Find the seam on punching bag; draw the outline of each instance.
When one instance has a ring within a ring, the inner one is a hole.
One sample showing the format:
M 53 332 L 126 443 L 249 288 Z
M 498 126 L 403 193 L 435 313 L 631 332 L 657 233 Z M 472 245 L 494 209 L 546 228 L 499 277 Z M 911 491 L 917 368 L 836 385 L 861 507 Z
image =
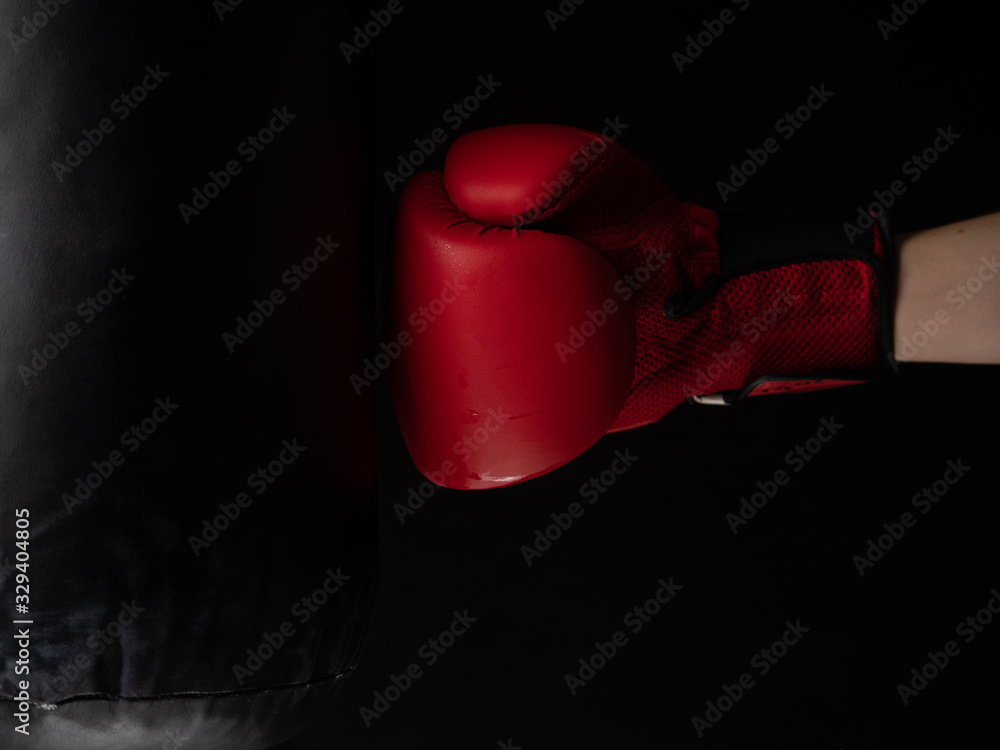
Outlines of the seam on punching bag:
M 212 698 L 219 698 L 243 695 L 270 693 L 311 687 L 320 683 L 348 676 L 356 668 L 352 667 L 346 670 L 338 672 L 304 683 L 290 683 L 273 686 L 216 692 L 191 692 L 173 693 L 150 696 L 125 696 L 106 694 L 88 694 L 73 696 L 55 701 L 39 701 L 35 700 L 27 701 L 33 706 L 58 706 L 76 702 L 93 701 L 126 702 L 130 703 L 169 700 Z M 3 696 L 0 701 L 13 703 L 18 702 L 11 698 Z

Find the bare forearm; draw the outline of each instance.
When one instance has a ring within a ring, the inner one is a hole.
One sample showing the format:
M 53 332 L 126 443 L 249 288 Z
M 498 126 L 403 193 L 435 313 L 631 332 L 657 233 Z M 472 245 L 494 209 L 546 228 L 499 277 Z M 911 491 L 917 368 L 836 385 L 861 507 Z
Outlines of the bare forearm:
M 894 356 L 898 361 L 1000 364 L 1000 212 L 976 218 L 897 237 L 899 268 L 894 324 Z

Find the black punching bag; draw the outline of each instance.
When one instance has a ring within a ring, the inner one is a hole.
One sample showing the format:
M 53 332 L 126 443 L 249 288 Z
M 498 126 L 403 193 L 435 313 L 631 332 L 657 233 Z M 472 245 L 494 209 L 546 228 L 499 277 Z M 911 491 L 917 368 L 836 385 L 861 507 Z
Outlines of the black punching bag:
M 269 748 L 291 736 L 328 705 L 357 662 L 368 620 L 377 562 L 373 396 L 356 393 L 349 376 L 363 366 L 374 331 L 365 215 L 371 129 L 364 54 L 348 63 L 338 48 L 358 21 L 341 3 L 288 6 L 275 0 L 159 3 L 7 0 L 0 5 L 0 30 L 6 34 L 0 78 L 0 748 L 103 750 L 142 748 Z

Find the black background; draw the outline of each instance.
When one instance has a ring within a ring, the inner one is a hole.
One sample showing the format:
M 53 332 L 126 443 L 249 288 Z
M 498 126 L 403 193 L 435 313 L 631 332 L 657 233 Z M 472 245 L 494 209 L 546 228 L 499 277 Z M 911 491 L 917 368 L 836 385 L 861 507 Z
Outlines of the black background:
M 956 624 L 985 607 L 1000 582 L 995 550 L 996 368 L 904 364 L 876 384 L 768 399 L 729 408 L 683 406 L 655 425 L 606 437 L 576 460 L 531 482 L 494 491 L 460 492 L 427 486 L 403 446 L 384 372 L 376 381 L 377 421 L 349 388 L 365 336 L 371 353 L 396 336 L 382 316 L 397 191 L 385 179 L 437 127 L 448 137 L 419 168 L 441 169 L 448 146 L 464 132 L 516 122 L 552 122 L 600 131 L 609 119 L 627 124 L 619 144 L 652 164 L 679 197 L 719 210 L 833 212 L 849 223 L 896 179 L 908 188 L 890 209 L 897 234 L 998 211 L 994 30 L 981 5 L 910 0 L 913 16 L 886 37 L 877 22 L 901 11 L 890 2 L 745 3 L 564 2 L 561 21 L 559 1 L 478 5 L 410 1 L 348 62 L 340 49 L 388 0 L 306 4 L 245 0 L 220 19 L 211 0 L 148 4 L 65 2 L 35 39 L 1 57 L 2 105 L 5 309 L 26 310 L 37 289 L 12 289 L 22 265 L 38 272 L 38 320 L 4 319 L 4 419 L 4 507 L 29 495 L 51 513 L 54 499 L 152 390 L 183 385 L 199 398 L 198 416 L 121 474 L 102 511 L 122 526 L 66 525 L 73 547 L 53 547 L 92 591 L 45 574 L 51 625 L 68 624 L 61 639 L 39 639 L 52 650 L 86 637 L 77 614 L 118 602 L 100 562 L 125 579 L 150 570 L 149 589 L 178 617 L 188 611 L 176 592 L 209 598 L 221 609 L 198 635 L 167 628 L 146 643 L 159 666 L 105 664 L 89 678 L 120 715 L 136 706 L 130 729 L 156 737 L 206 711 L 201 730 L 251 745 L 260 726 L 274 737 L 293 732 L 298 717 L 280 707 L 290 694 L 306 709 L 321 699 L 331 672 L 352 661 L 373 567 L 369 496 L 376 422 L 381 579 L 359 667 L 306 730 L 281 748 L 568 748 L 647 747 L 887 748 L 964 746 L 978 730 L 994 745 L 1000 624 L 991 622 L 968 644 L 955 634 Z M 291 420 L 309 425 L 325 457 L 240 534 L 230 534 L 211 563 L 227 585 L 194 570 L 177 519 L 197 524 L 234 470 Z M 287 610 L 286 598 L 329 560 L 357 570 L 351 600 L 329 610 L 321 644 L 304 637 L 302 657 L 275 658 L 238 706 L 270 706 L 237 725 L 211 700 L 118 701 L 116 696 L 161 698 L 166 682 L 224 692 L 234 659 Z M 236 359 L 222 353 L 217 335 L 322 231 L 344 243 L 340 260 Z M 66 351 L 34 392 L 23 388 L 14 366 L 104 278 L 113 260 L 150 283 L 107 311 L 90 342 Z M 188 228 L 175 206 L 278 101 L 302 108 L 299 123 Z M 48 169 L 145 64 L 158 60 L 175 76 L 63 184 Z M 950 460 L 971 468 L 863 577 L 853 559 L 913 505 L 913 496 L 942 478 Z M 580 497 L 581 486 L 608 469 L 621 450 L 638 459 L 529 567 L 521 550 Z M 92 747 L 117 726 L 100 702 L 70 701 L 49 714 L 52 744 L 82 715 Z M 905 706 L 896 688 L 952 639 L 962 651 Z M 747 671 L 757 682 L 700 739 L 691 722 Z M 629 641 L 573 696 L 564 679 L 619 629 Z M 781 147 L 724 203 L 716 185 L 771 136 Z M 780 469 L 792 478 L 734 535 L 726 517 Z M 672 579 L 681 590 L 638 634 L 622 618 L 655 594 L 661 579 Z M 424 673 L 367 728 L 361 713 L 414 662 Z M 809 629 L 765 676 L 750 661 L 784 633 L 788 620 Z M 807 102 L 813 86 L 834 93 L 789 140 L 776 131 L 777 120 Z M 449 626 L 457 610 L 476 622 L 431 666 L 420 649 Z M 941 128 L 960 137 L 916 182 L 903 165 L 933 144 Z M 680 72 L 673 58 L 728 8 L 734 19 Z M 816 436 L 825 419 L 844 425 L 799 472 L 785 456 Z M 453 106 L 474 93 L 482 76 L 501 85 L 455 126 Z M 2 30 L 17 28 L 37 2 L 5 3 Z M 402 523 L 396 508 L 420 487 L 431 497 Z M 184 570 L 148 562 L 164 547 L 181 550 Z M 157 576 L 193 573 L 174 589 Z M 220 445 L 201 419 L 225 425 Z M 122 674 L 154 686 L 119 684 Z
M 681 407 L 657 425 L 606 437 L 577 460 L 543 477 L 509 488 L 476 493 L 439 489 L 403 525 L 392 507 L 425 481 L 410 462 L 398 431 L 384 377 L 379 383 L 381 579 L 375 616 L 358 672 L 346 684 L 330 717 L 285 747 L 399 747 L 496 748 L 500 740 L 525 748 L 689 747 L 876 748 L 955 746 L 979 729 L 994 743 L 1000 625 L 992 622 L 968 646 L 955 636 L 955 625 L 985 606 L 1000 578 L 995 549 L 996 368 L 983 366 L 905 365 L 879 383 L 819 393 L 764 399 L 735 408 Z M 976 6 L 928 1 L 886 39 L 876 23 L 894 12 L 891 3 L 748 4 L 586 1 L 552 30 L 544 12 L 557 4 L 471 6 L 408 3 L 356 62 L 375 67 L 376 152 L 370 186 L 375 213 L 374 250 L 384 263 L 395 200 L 384 175 L 437 126 L 450 138 L 421 168 L 441 168 L 448 143 L 466 131 L 513 122 L 554 122 L 600 131 L 607 116 L 629 124 L 619 143 L 654 165 L 679 197 L 721 210 L 833 210 L 849 221 L 896 178 L 908 186 L 890 214 L 897 233 L 998 211 L 995 75 L 989 19 Z M 627 448 L 639 460 L 539 559 L 528 568 L 519 549 L 579 497 L 579 486 L 610 466 L 616 450 Z M 851 560 L 912 506 L 911 497 L 942 476 L 951 458 L 972 468 L 863 578 Z M 845 426 L 735 537 L 725 517 L 785 464 L 785 454 L 815 435 L 826 416 Z M 725 204 L 715 184 L 774 132 L 776 120 L 805 102 L 813 84 L 834 94 Z M 757 684 L 700 740 L 690 721 L 744 672 L 753 672 Z M 959 640 L 962 652 L 905 707 L 896 688 L 949 640 Z M 620 628 L 630 640 L 574 697 L 564 677 Z M 415 661 L 423 676 L 367 729 L 358 711 Z M 622 618 L 671 576 L 684 589 L 636 635 L 627 630 Z M 430 668 L 417 651 L 465 608 L 478 621 Z M 810 630 L 768 674 L 760 677 L 749 661 L 798 619 Z M 680 73 L 671 56 L 728 7 L 736 20 Z M 912 183 L 901 165 L 932 144 L 941 126 L 962 136 L 918 181 Z M 443 119 L 445 110 L 474 92 L 479 74 L 503 83 L 457 130 Z

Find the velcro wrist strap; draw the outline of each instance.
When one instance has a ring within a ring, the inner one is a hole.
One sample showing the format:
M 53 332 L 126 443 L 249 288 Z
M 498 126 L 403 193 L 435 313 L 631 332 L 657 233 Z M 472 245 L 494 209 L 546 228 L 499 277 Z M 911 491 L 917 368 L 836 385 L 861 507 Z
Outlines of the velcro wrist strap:
M 721 214 L 719 225 L 719 272 L 700 289 L 672 296 L 663 307 L 667 318 L 680 318 L 699 308 L 727 282 L 739 276 L 795 264 L 825 261 L 865 261 L 872 269 L 876 279 L 880 354 L 877 370 L 861 377 L 856 373 L 776 373 L 758 378 L 741 389 L 693 398 L 699 403 L 730 404 L 750 396 L 810 391 L 864 382 L 883 375 L 892 361 L 893 341 L 893 313 L 895 297 L 896 255 L 887 217 L 884 212 L 860 235 L 849 238 L 842 221 L 835 216 L 806 214 L 764 215 Z

